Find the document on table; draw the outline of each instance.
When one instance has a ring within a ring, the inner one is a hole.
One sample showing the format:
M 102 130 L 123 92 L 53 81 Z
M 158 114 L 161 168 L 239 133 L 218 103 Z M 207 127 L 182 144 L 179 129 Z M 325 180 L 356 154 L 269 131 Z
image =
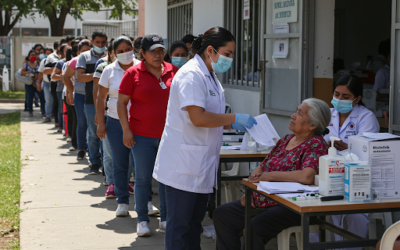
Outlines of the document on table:
M 247 130 L 250 134 L 255 140 L 257 142 L 262 145 L 270 146 L 274 146 L 276 143 L 280 138 L 275 129 L 268 118 L 266 114 L 263 114 L 258 116 L 254 117 L 257 121 L 257 125 L 255 125 L 251 128 L 246 128 Z
M 221 149 L 236 150 L 240 150 L 241 148 L 240 144 L 239 146 L 221 146 Z
M 388 133 L 374 133 L 364 132 L 363 135 L 364 136 L 371 139 L 379 140 L 392 139 L 396 139 L 400 138 L 400 136 L 395 135 Z
M 257 187 L 257 190 L 262 191 L 268 194 L 277 194 L 307 192 L 318 192 L 320 187 L 316 186 L 312 186 L 305 185 L 295 182 L 273 182 L 261 181 Z

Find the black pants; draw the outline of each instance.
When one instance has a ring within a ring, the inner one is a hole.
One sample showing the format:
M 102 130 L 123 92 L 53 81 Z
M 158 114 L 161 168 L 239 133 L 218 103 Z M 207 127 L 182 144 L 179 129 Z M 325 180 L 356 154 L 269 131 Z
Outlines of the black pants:
M 300 215 L 282 206 L 273 206 L 263 213 L 252 218 L 251 222 L 252 226 L 252 250 L 265 250 L 265 245 L 269 239 L 273 238 L 283 230 L 293 226 L 297 226 L 301 225 L 301 219 Z M 240 250 L 241 248 L 240 233 L 245 227 L 244 207 L 240 204 L 240 200 L 234 202 L 228 203 L 218 207 L 214 212 L 213 215 L 214 226 L 216 231 L 217 241 L 219 250 Z
M 58 114 L 58 101 L 56 89 L 57 87 L 57 82 L 51 82 L 51 94 L 53 98 L 52 116 L 54 117 L 55 123 L 59 123 Z M 61 103 L 60 105 L 62 105 Z
M 77 136 L 76 132 L 77 128 L 77 118 L 75 108 L 73 105 L 69 105 L 64 99 L 64 102 L 67 108 L 68 123 L 67 126 L 69 135 L 71 138 L 71 143 L 73 147 L 78 148 L 77 143 Z

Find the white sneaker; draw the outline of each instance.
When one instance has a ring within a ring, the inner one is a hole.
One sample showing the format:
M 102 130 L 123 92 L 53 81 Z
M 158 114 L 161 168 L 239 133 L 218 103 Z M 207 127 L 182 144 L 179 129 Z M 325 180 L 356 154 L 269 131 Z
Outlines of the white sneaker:
M 69 136 L 66 140 L 67 143 L 71 143 L 72 140 Z
M 128 205 L 126 204 L 118 204 L 118 207 L 116 211 L 116 217 L 125 217 L 129 215 L 128 209 Z
M 69 151 L 75 151 L 77 149 L 75 147 L 71 146 L 69 149 Z
M 159 224 L 159 232 L 161 233 L 165 233 L 166 227 L 166 221 L 160 221 Z
M 147 237 L 151 236 L 150 230 L 148 226 L 148 223 L 145 221 L 143 221 L 137 224 L 137 233 L 139 237 Z
M 159 214 L 159 210 L 153 205 L 151 201 L 149 201 L 148 204 L 148 215 L 155 215 Z

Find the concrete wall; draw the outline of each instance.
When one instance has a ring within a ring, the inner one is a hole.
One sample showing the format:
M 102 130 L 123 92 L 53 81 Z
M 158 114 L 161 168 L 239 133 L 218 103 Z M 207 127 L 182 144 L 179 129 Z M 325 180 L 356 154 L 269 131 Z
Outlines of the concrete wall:
M 33 36 L 27 36 L 25 37 L 14 37 L 14 53 L 13 51 L 14 59 L 14 70 L 16 71 L 21 68 L 26 55 L 22 55 L 22 43 L 26 42 L 33 43 L 41 43 L 45 45 L 47 44 L 45 43 L 52 43 L 57 40 L 59 40 L 63 37 L 45 37 L 41 36 L 37 37 Z M 24 84 L 19 82 L 14 79 L 14 82 L 10 85 L 15 87 L 14 88 L 13 90 L 19 90 L 23 91 L 25 87 L 24 88 Z M 11 72 L 10 74 L 14 75 L 15 72 Z
M 193 0 L 193 35 L 203 34 L 210 28 L 216 26 L 223 26 L 224 9 L 223 0 Z
M 168 24 L 167 19 L 167 0 L 150 0 L 144 1 L 142 2 L 145 2 L 145 34 L 154 33 L 158 34 L 164 38 L 164 39 L 167 38 L 167 28 Z
M 138 35 L 139 37 L 143 37 L 145 34 L 145 0 L 139 0 L 138 3 Z

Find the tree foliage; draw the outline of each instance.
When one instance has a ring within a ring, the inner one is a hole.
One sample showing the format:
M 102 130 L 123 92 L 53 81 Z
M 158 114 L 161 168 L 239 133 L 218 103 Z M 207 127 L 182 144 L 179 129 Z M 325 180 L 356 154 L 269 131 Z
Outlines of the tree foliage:
M 8 34 L 20 19 L 22 17 L 28 18 L 33 16 L 35 14 L 31 11 L 34 7 L 34 1 L 30 0 L 0 0 L 0 36 L 7 36 Z

